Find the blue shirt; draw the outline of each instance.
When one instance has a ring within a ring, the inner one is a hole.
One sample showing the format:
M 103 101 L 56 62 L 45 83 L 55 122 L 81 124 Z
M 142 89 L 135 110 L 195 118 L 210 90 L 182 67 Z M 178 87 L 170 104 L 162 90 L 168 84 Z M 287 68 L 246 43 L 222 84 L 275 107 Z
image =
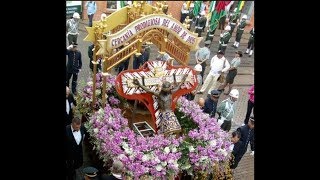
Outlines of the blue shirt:
M 90 15 L 95 14 L 97 8 L 96 3 L 95 1 L 90 1 L 92 2 L 88 1 L 87 1 L 86 5 L 87 9 L 87 14 Z

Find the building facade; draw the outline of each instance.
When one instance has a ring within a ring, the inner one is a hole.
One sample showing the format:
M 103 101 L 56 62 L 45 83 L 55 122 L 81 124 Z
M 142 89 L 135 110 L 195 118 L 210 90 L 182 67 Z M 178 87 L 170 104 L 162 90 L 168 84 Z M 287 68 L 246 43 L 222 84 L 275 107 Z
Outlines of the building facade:
M 121 8 L 120 5 L 120 1 L 95 1 L 97 4 L 97 11 L 93 19 L 95 21 L 100 19 L 100 15 L 103 13 L 110 14 Z M 175 18 L 179 20 L 180 20 L 181 12 L 181 8 L 184 1 L 165 1 L 168 5 L 168 14 L 170 14 Z M 248 19 L 251 23 L 251 25 L 250 30 L 254 25 L 254 1 L 246 1 L 242 9 L 242 14 L 247 14 L 248 18 Z M 87 9 L 85 5 L 87 1 L 82 1 L 82 10 L 81 14 L 83 19 L 86 20 L 88 19 L 87 13 Z M 147 1 L 149 4 L 153 5 L 158 1 Z M 132 3 L 132 1 L 127 1 L 128 4 Z

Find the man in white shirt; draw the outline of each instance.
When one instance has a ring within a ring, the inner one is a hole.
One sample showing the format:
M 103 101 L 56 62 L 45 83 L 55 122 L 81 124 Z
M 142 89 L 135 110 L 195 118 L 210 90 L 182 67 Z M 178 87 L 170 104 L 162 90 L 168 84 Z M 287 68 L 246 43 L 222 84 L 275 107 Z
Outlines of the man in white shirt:
M 69 180 L 74 180 L 76 173 L 75 171 L 82 166 L 83 162 L 83 151 L 82 144 L 85 137 L 86 132 L 84 126 L 81 126 L 81 119 L 77 117 L 74 117 L 71 124 L 66 126 L 66 158 L 67 178 Z
M 206 78 L 203 85 L 198 93 L 199 94 L 203 94 L 203 93 L 207 88 L 209 86 L 208 94 L 210 94 L 211 91 L 216 88 L 217 81 L 221 74 L 226 72 L 230 67 L 230 65 L 226 58 L 225 59 L 223 51 L 218 51 L 218 54 L 214 56 L 211 60 L 210 67 L 211 69 Z

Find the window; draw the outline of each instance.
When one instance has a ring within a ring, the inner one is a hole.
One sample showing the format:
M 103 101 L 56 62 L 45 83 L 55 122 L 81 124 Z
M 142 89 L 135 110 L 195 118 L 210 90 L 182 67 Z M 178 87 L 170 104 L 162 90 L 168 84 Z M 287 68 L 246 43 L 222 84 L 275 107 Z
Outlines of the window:
M 107 1 L 107 9 L 114 10 L 118 9 L 117 8 L 117 1 Z

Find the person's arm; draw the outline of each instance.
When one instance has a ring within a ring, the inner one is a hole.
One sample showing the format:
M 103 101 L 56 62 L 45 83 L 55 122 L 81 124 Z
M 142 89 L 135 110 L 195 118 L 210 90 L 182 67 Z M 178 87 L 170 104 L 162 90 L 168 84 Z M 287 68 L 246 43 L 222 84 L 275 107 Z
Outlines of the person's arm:
M 89 59 L 93 59 L 93 53 L 92 49 L 93 51 L 93 46 L 91 46 L 93 45 L 89 46 L 88 51 L 88 55 Z
M 199 50 L 197 50 L 195 54 L 196 63 L 198 63 L 196 64 L 200 63 L 198 58 L 199 52 Z
M 181 86 L 185 81 L 188 75 L 189 74 L 184 74 L 183 79 L 182 77 L 181 82 L 170 92 L 174 93 L 181 88 Z
M 222 72 L 224 72 L 228 71 L 228 70 L 230 67 L 230 65 L 227 59 L 225 59 L 225 66 L 222 70 Z
M 94 3 L 94 13 L 92 14 L 95 14 L 97 9 L 97 6 L 95 0 Z
M 251 135 L 250 139 L 250 143 L 251 151 L 254 151 L 255 147 L 254 149 L 254 131 L 253 129 Z
M 220 117 L 221 115 L 223 110 L 224 110 L 226 102 L 225 101 L 221 102 L 221 103 L 217 108 L 216 112 L 217 112 Z
M 213 68 L 214 60 L 214 58 L 217 56 L 213 56 L 210 62 L 210 68 L 212 69 Z
M 81 53 L 79 51 L 79 70 L 83 69 L 82 68 L 82 62 Z
M 137 85 L 147 92 L 152 94 L 156 96 L 159 96 L 159 93 L 153 91 L 148 88 L 140 83 L 137 79 L 134 79 L 133 82 L 136 86 Z

